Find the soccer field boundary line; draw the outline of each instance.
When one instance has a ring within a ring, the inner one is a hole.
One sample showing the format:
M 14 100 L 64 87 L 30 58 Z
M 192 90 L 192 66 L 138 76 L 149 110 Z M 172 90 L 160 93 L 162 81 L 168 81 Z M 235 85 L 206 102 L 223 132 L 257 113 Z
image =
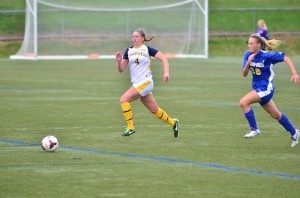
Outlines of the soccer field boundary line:
M 170 158 L 161 157 L 157 157 L 144 155 L 125 153 L 114 152 L 98 150 L 90 149 L 80 148 L 65 146 L 60 146 L 60 149 L 64 149 L 74 151 L 78 151 L 91 153 L 95 153 L 108 155 L 126 157 L 140 159 L 146 159 L 163 162 L 173 163 L 177 163 L 189 165 L 193 165 L 201 167 L 205 167 L 215 169 L 226 171 L 230 171 L 240 173 L 244 173 L 256 175 L 262 175 L 276 177 L 288 179 L 293 179 L 300 180 L 300 176 L 296 175 L 292 175 L 280 173 L 275 173 L 263 171 L 253 170 L 249 170 L 232 167 L 219 165 L 215 164 L 200 162 L 191 161 L 174 159 Z M 5 143 L 17 145 L 32 146 L 41 146 L 41 144 L 37 144 L 19 141 L 9 140 L 0 140 L 0 143 Z

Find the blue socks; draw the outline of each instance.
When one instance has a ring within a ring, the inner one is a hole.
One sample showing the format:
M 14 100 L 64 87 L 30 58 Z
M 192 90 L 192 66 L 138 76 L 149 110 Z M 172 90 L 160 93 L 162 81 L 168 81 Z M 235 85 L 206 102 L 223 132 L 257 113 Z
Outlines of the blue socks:
M 244 114 L 246 118 L 247 119 L 250 126 L 250 128 L 254 129 L 258 129 L 254 113 L 253 109 L 251 107 L 250 111 Z
M 288 119 L 285 114 L 281 113 L 282 114 L 282 118 L 278 121 L 286 130 L 290 132 L 290 133 L 292 137 L 295 133 L 295 129 L 294 127 Z
M 285 114 L 281 113 L 282 114 L 282 118 L 278 121 L 289 133 L 290 131 L 290 133 L 292 137 L 295 133 L 295 129 L 294 127 L 289 120 Z M 256 121 L 253 109 L 251 107 L 250 111 L 244 114 L 246 118 L 247 119 L 250 126 L 250 128 L 254 129 L 258 129 L 256 122 Z

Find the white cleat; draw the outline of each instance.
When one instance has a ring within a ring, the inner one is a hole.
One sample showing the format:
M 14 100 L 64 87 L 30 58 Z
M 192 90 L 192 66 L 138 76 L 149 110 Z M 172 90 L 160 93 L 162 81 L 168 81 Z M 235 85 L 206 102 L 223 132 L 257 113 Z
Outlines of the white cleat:
M 248 139 L 251 138 L 252 138 L 260 134 L 260 130 L 258 129 L 251 129 L 244 137 Z
M 291 137 L 293 141 L 291 145 L 291 147 L 295 147 L 298 143 L 299 135 L 300 132 L 299 129 L 296 129 L 296 130 L 295 134 Z

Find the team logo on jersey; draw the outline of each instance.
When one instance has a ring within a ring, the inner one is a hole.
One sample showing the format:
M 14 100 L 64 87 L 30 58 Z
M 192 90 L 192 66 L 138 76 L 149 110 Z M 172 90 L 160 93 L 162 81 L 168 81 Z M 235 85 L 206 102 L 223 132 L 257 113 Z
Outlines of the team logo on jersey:
M 146 56 L 146 53 L 144 52 L 132 52 L 128 55 L 133 56 Z
M 252 62 L 251 61 L 250 66 L 255 67 L 261 68 L 264 67 L 264 63 L 260 63 Z

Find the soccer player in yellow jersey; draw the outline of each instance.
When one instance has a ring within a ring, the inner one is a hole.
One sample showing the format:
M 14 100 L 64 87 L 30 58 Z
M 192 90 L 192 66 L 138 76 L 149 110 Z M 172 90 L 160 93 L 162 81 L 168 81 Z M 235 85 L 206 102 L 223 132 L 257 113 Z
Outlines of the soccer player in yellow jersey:
M 129 136 L 135 132 L 135 130 L 130 102 L 139 99 L 149 110 L 152 113 L 158 118 L 172 126 L 174 137 L 178 137 L 178 120 L 174 118 L 169 117 L 165 111 L 159 107 L 152 94 L 153 86 L 154 88 L 151 69 L 151 58 L 153 57 L 159 60 L 163 63 L 164 72 L 163 79 L 166 84 L 169 80 L 169 65 L 168 61 L 164 55 L 158 50 L 143 44 L 151 40 L 155 37 L 153 36 L 149 39 L 146 38 L 145 31 L 140 28 L 133 32 L 132 36 L 133 46 L 126 49 L 123 55 L 119 52 L 116 53 L 116 59 L 118 63 L 118 70 L 121 74 L 127 67 L 129 65 L 130 70 L 130 74 L 132 85 L 120 98 L 120 103 L 127 123 L 127 127 L 125 131 L 120 135 L 125 136 Z

